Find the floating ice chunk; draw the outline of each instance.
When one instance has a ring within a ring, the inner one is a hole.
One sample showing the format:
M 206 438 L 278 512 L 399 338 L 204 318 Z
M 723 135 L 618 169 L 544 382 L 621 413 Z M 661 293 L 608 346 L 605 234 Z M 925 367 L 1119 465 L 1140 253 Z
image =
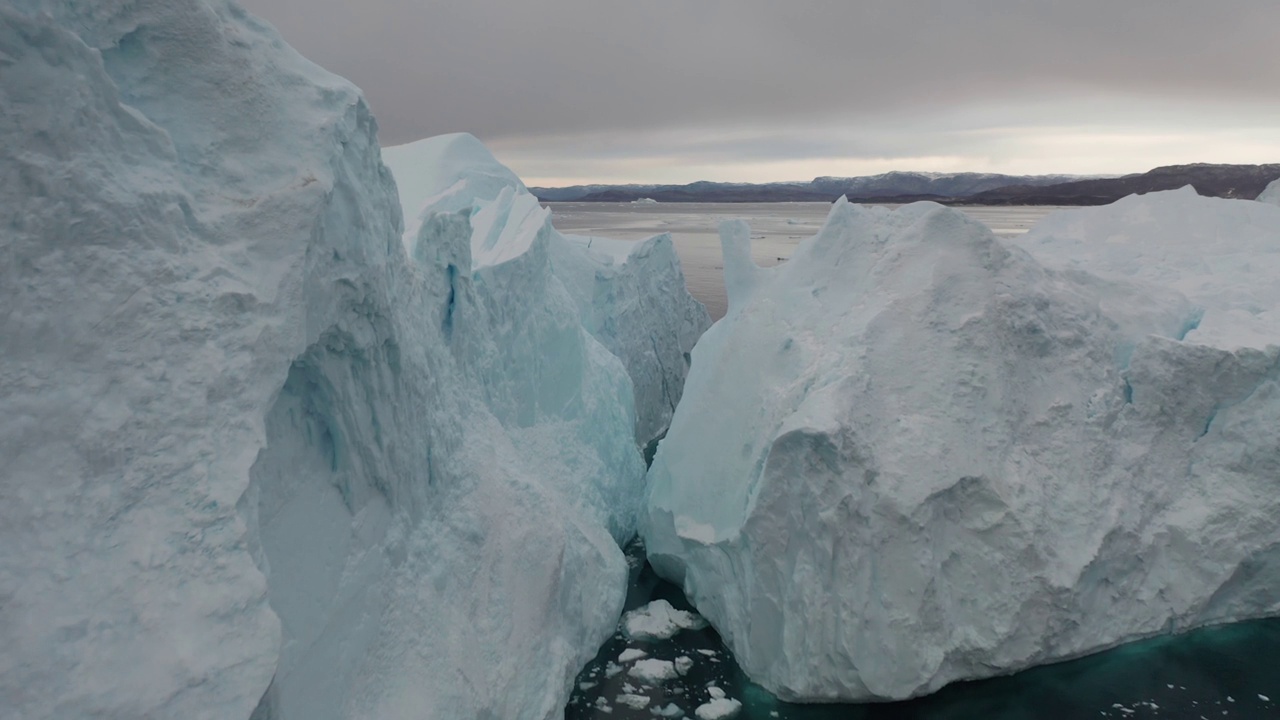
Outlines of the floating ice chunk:
M 706 626 L 705 620 L 695 613 L 674 609 L 667 600 L 659 599 L 651 602 L 643 607 L 625 614 L 622 621 L 625 632 L 631 638 L 642 640 L 667 639 L 672 637 L 682 630 L 697 630 Z
M 623 671 L 623 667 L 610 661 L 606 666 L 605 671 L 605 678 L 612 678 Z
M 636 648 L 627 648 L 620 653 L 617 659 L 619 663 L 627 663 L 647 657 L 648 653 L 646 651 Z
M 647 696 L 635 694 L 624 693 L 619 695 L 615 698 L 615 702 L 620 705 L 624 705 L 633 709 L 639 710 L 649 706 L 651 700 Z
M 1270 702 L 1270 698 L 1267 696 L 1262 694 L 1258 694 L 1257 696 L 1259 700 L 1263 701 L 1264 702 Z
M 674 665 L 676 672 L 680 675 L 685 675 L 694 665 L 693 659 L 686 656 L 682 656 L 675 658 Z
M 418 237 L 423 226 L 442 214 L 463 211 L 470 216 L 469 252 L 448 258 L 465 273 L 479 276 L 487 267 L 504 278 L 512 273 L 495 270 L 506 263 L 541 266 L 558 280 L 576 308 L 583 327 L 623 363 L 632 382 L 635 412 L 635 439 L 642 446 L 662 435 L 680 398 L 692 346 L 711 321 L 704 307 L 690 295 L 669 233 L 636 242 L 562 235 L 551 225 L 550 214 L 508 168 L 502 166 L 480 142 L 470 135 L 456 133 L 383 149 L 383 158 L 397 179 L 407 222 L 402 242 L 412 258 L 437 258 L 440 249 Z M 519 287 L 518 283 L 500 278 L 488 285 Z
M 659 659 L 645 659 L 637 662 L 628 670 L 628 675 L 650 685 L 656 684 L 676 678 L 678 674 L 673 662 Z
M 739 700 L 722 697 L 711 700 L 707 703 L 701 705 L 694 711 L 698 720 L 726 720 L 735 716 L 740 712 L 742 705 Z
M 722 689 L 717 686 L 712 685 L 707 688 L 708 693 L 711 698 L 716 699 L 724 698 L 726 694 Z
M 698 648 L 697 652 L 708 657 L 713 657 L 717 655 L 717 651 L 710 649 Z
M 670 703 L 664 707 L 650 707 L 650 713 L 658 717 L 667 718 L 680 718 L 684 716 L 684 712 L 677 704 Z
M 581 681 L 578 686 L 581 691 L 587 691 L 595 687 L 600 683 L 592 681 Z

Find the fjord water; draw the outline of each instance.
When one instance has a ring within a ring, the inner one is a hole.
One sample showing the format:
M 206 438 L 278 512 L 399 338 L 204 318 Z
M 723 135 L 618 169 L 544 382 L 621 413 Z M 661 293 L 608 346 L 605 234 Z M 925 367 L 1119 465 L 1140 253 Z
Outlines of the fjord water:
M 752 225 L 752 257 L 760 266 L 771 266 L 788 258 L 800 241 L 817 233 L 831 208 L 831 204 L 819 202 L 791 203 L 545 203 L 553 212 L 552 222 L 557 229 L 568 234 L 637 240 L 670 231 L 691 294 L 705 305 L 713 320 L 720 319 L 726 311 L 718 227 L 721 220 L 746 219 Z M 1050 206 L 1014 206 L 1010 207 L 965 207 L 959 209 L 987 225 L 999 236 L 1008 237 L 1023 234 L 1040 218 L 1059 208 Z
M 1280 717 L 1280 663 L 1274 662 L 1280 649 L 1280 619 L 1266 619 L 1153 638 L 1083 658 L 984 681 L 958 683 L 928 697 L 896 703 L 807 705 L 782 702 L 744 676 L 713 628 L 683 631 L 669 640 L 644 642 L 629 639 L 619 630 L 579 675 L 564 717 L 568 720 L 653 720 L 673 704 L 692 720 L 696 708 L 709 700 L 708 686 L 718 687 L 743 704 L 738 720 L 1042 720 L 1179 718 L 1210 720 L 1257 720 Z M 644 560 L 644 547 L 637 542 L 626 548 L 632 573 L 625 608 L 628 612 L 659 598 L 681 610 L 694 610 L 678 587 L 661 580 Z M 648 686 L 627 673 L 633 663 L 619 662 L 619 655 L 626 649 L 639 649 L 651 657 L 669 661 L 686 656 L 695 662 L 683 677 Z M 624 694 L 648 697 L 648 706 L 636 708 L 617 701 Z

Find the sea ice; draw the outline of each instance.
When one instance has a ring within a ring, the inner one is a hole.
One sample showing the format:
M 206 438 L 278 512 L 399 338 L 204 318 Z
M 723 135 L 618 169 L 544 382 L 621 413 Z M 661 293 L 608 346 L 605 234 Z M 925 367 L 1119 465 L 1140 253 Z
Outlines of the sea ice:
M 698 341 L 683 400 L 649 472 L 650 492 L 641 525 L 651 565 L 678 585 L 721 635 L 749 676 L 786 700 L 896 699 L 929 693 L 952 681 L 1007 673 L 1172 630 L 1277 613 L 1280 576 L 1280 497 L 1273 489 L 1280 455 L 1280 331 L 1248 312 L 1249 334 L 1237 333 L 1236 316 L 1218 311 L 1237 298 L 1258 297 L 1258 314 L 1273 308 L 1264 280 L 1280 247 L 1280 212 L 1259 202 L 1212 201 L 1175 193 L 1080 213 L 1152 212 L 1151 223 L 1197 229 L 1206 248 L 1245 247 L 1236 256 L 1203 255 L 1203 264 L 1222 273 L 1215 286 L 1183 282 L 1197 271 L 1180 248 L 1192 241 L 1150 233 L 1126 235 L 1127 248 L 1106 247 L 1109 236 L 1081 233 L 1072 248 L 1078 267 L 1048 267 L 960 213 L 927 202 L 890 210 L 838 202 L 818 235 L 801 243 L 787 263 L 768 269 L 753 265 L 745 223 L 722 226 L 729 313 Z M 1091 264 L 1092 253 L 1115 258 L 1127 252 L 1158 260 L 1168 240 L 1167 265 L 1131 272 Z M 1206 341 L 1244 335 L 1268 341 L 1219 347 Z M 1154 208 L 1179 218 L 1167 224 Z
M 629 637 L 640 640 L 652 640 L 669 639 L 681 631 L 691 629 L 695 630 L 705 627 L 705 621 L 698 614 L 674 609 L 667 600 L 657 599 L 641 608 L 628 612 L 623 616 L 622 623 L 624 630 Z
M 700 720 L 726 720 L 735 716 L 740 712 L 742 705 L 740 701 L 734 699 L 719 697 L 697 707 L 695 711 L 696 717 Z
M 620 653 L 617 659 L 621 663 L 626 663 L 643 658 L 647 657 L 647 652 L 637 648 L 627 648 Z
M 680 718 L 684 716 L 684 712 L 677 704 L 670 703 L 664 707 L 655 706 L 650 708 L 650 711 L 654 716 L 666 718 Z
M 665 681 L 674 679 L 679 676 L 672 661 L 657 659 L 645 659 L 637 662 L 628 670 L 628 675 L 637 679 L 649 685 L 659 684 Z
M 640 710 L 649 706 L 650 700 L 647 696 L 641 695 L 624 693 L 619 695 L 615 698 L 615 703 L 629 707 L 633 709 Z
M 0 4 L 0 227 L 4 227 L 0 325 L 0 598 L 0 697 L 5 717 L 388 718 L 559 718 L 578 670 L 614 630 L 625 594 L 628 567 L 618 544 L 632 535 L 645 469 L 636 445 L 633 387 L 625 366 L 584 327 L 576 300 L 555 276 L 545 248 L 513 242 L 479 248 L 489 272 L 472 268 L 473 228 L 497 239 L 524 232 L 469 207 L 415 218 L 414 255 L 405 252 L 396 186 L 380 158 L 374 120 L 356 88 L 301 58 L 269 27 L 227 0 L 47 1 Z M 441 160 L 434 171 L 476 177 L 470 156 Z
M 694 662 L 689 656 L 680 656 L 674 659 L 674 668 L 679 675 L 685 675 L 694 666 Z

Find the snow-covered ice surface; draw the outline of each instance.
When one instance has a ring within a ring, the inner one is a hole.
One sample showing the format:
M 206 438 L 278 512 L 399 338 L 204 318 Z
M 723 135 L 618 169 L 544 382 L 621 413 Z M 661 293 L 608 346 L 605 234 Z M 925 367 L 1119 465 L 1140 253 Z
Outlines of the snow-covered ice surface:
M 1257 198 L 1257 201 L 1276 205 L 1280 205 L 1280 179 L 1277 179 L 1268 185 Z
M 669 234 L 661 234 L 640 242 L 563 235 L 552 227 L 550 215 L 509 169 L 497 162 L 479 141 L 466 133 L 429 138 L 383 150 L 384 160 L 396 176 L 406 217 L 405 246 L 416 257 L 416 229 L 426 218 L 457 210 L 472 217 L 472 266 L 468 268 L 481 286 L 507 287 L 503 267 L 512 257 L 536 257 L 547 264 L 577 307 L 581 324 L 625 365 L 633 383 L 637 413 L 635 437 L 642 446 L 660 436 L 669 423 L 681 393 L 693 344 L 711 323 L 704 306 L 690 296 Z
M 958 212 L 925 202 L 893 211 L 836 203 L 824 228 L 781 266 L 764 270 L 750 262 L 748 227 L 729 223 L 722 231 L 730 312 L 698 341 L 683 401 L 650 471 L 650 498 L 641 524 L 651 564 L 677 584 L 721 634 L 748 675 L 787 700 L 896 699 L 929 693 L 954 680 L 985 677 L 1081 655 L 1161 632 L 1275 613 L 1280 607 L 1276 475 L 1280 462 L 1279 347 L 1221 348 L 1180 339 L 1212 318 L 1204 305 L 1168 288 L 1101 278 L 1076 269 L 1051 270 Z M 1247 202 L 1256 214 L 1271 208 Z
M 374 122 L 356 88 L 296 55 L 270 28 L 224 0 L 105 0 L 95 3 L 21 0 L 0 5 L 0 225 L 4 228 L 0 282 L 0 599 L 0 716 L 29 718 L 548 718 L 560 716 L 578 670 L 613 630 L 623 606 L 628 568 L 618 543 L 631 535 L 645 468 L 636 446 L 632 385 L 624 366 L 583 327 L 573 298 L 550 271 L 550 256 L 534 242 L 485 256 L 487 274 L 471 272 L 473 226 L 506 233 L 503 219 L 469 212 L 437 214 L 418 222 L 412 257 L 405 252 L 396 188 L 379 155 Z M 442 156 L 439 172 L 475 175 Z
M 1013 240 L 1047 265 L 1080 269 L 1109 278 L 1136 280 L 1179 291 L 1199 307 L 1202 315 L 1184 337 L 1188 342 L 1224 348 L 1263 347 L 1280 342 L 1280 260 L 1280 206 L 1249 201 L 1201 197 L 1189 185 L 1179 190 L 1130 196 L 1106 206 L 1057 211 L 1041 219 L 1027 234 Z

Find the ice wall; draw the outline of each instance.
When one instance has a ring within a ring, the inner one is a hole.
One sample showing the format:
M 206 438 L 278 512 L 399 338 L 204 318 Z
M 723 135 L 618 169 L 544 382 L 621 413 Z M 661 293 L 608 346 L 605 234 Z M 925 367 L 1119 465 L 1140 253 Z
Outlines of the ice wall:
M 633 383 L 637 416 L 634 437 L 643 446 L 664 432 L 680 398 L 693 344 L 711 323 L 704 307 L 689 295 L 670 235 L 660 235 L 640 243 L 562 235 L 552 227 L 550 215 L 509 169 L 497 162 L 480 141 L 465 133 L 430 138 L 384 150 L 384 158 L 399 182 L 401 202 L 409 218 L 403 240 L 411 256 L 417 249 L 416 228 L 433 215 L 460 211 L 469 214 L 472 226 L 470 271 L 481 287 L 503 287 L 511 259 L 522 257 L 544 260 L 578 310 L 576 320 L 624 364 Z
M 1097 651 L 1135 638 L 1280 611 L 1276 477 L 1280 442 L 1270 429 L 1280 417 L 1280 346 L 1223 348 L 1184 340 L 1206 309 L 1176 290 L 1133 280 L 1104 278 L 1074 268 L 1050 269 L 957 212 L 924 202 L 892 211 L 836 203 L 822 232 L 801 244 L 788 262 L 769 270 L 752 265 L 745 224 L 722 227 L 729 313 L 699 340 L 682 402 L 648 476 L 652 486 L 641 528 L 658 573 L 678 583 L 728 642 L 747 674 L 787 700 L 894 699 L 929 693 L 954 680 L 984 677 Z
M 631 383 L 621 363 L 584 329 L 544 253 L 511 252 L 499 284 L 470 275 L 471 219 L 465 214 L 438 214 L 417 229 L 415 257 L 405 254 L 395 184 L 380 160 L 374 123 L 357 89 L 300 58 L 269 28 L 227 1 L 155 0 L 84 3 L 30 0 L 0 5 L 0 207 L 4 260 L 0 265 L 0 493 L 0 717 L 363 718 L 548 718 L 560 715 L 573 676 L 614 628 L 625 595 L 626 565 L 617 543 L 631 533 L 644 467 L 635 447 Z

